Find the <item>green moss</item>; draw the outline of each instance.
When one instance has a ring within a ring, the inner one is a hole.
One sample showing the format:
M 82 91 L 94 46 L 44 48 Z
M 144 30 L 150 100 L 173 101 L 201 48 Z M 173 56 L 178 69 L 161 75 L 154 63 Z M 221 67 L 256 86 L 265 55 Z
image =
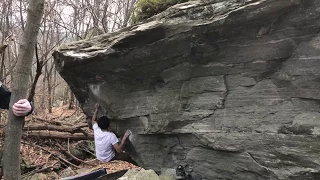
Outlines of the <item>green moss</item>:
M 158 14 L 170 7 L 176 4 L 186 2 L 190 0 L 139 0 L 136 7 L 134 16 L 133 21 L 135 23 L 142 21 L 153 16 L 154 15 Z

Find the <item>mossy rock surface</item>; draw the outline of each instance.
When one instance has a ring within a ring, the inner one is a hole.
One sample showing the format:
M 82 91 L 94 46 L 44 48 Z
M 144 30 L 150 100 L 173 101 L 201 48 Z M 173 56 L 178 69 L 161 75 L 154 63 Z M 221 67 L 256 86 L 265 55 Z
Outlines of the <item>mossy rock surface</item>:
M 135 15 L 133 19 L 134 23 L 137 23 L 142 21 L 153 16 L 162 12 L 168 8 L 174 5 L 179 3 L 183 3 L 188 1 L 190 0 L 140 0 L 137 4 L 135 12 Z

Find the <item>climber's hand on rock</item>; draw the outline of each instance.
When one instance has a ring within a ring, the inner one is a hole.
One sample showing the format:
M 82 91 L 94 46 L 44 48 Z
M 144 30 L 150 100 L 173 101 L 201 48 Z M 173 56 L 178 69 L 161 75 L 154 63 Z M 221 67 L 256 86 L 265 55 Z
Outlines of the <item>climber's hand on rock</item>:
M 130 134 L 127 130 L 123 137 L 125 139 L 129 137 L 130 135 Z
M 98 103 L 95 104 L 95 109 L 97 110 L 100 106 L 100 104 Z

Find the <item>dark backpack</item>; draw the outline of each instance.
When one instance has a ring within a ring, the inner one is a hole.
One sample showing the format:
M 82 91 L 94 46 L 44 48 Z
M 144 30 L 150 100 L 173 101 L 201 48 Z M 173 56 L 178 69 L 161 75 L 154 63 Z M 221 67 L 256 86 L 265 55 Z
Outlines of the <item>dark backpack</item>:
M 11 94 L 11 93 L 2 83 L 1 81 L 0 83 L 0 108 L 3 109 L 8 109 L 9 107 L 10 100 Z

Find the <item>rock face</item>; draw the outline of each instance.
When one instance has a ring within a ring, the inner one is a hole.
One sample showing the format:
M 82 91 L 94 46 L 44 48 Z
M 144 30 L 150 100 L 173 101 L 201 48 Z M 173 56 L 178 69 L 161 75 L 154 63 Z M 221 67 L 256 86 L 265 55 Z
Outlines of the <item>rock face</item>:
M 91 117 L 94 103 L 99 102 L 103 107 L 103 113 L 114 120 L 112 125 L 122 132 L 128 128 L 132 130 L 134 151 L 129 152 L 144 167 L 158 170 L 162 167 L 173 168 L 179 164 L 187 164 L 194 172 L 202 174 L 206 179 L 269 180 L 279 179 L 288 180 L 320 179 L 320 112 L 320 1 L 316 0 L 202 0 L 177 5 L 143 23 L 120 30 L 116 32 L 95 37 L 91 39 L 71 43 L 61 47 L 54 52 L 55 61 L 61 75 L 71 87 L 86 114 Z
M 145 170 L 143 169 L 139 171 L 134 169 L 130 170 L 125 174 L 121 177 L 116 180 L 163 180 L 152 170 Z

